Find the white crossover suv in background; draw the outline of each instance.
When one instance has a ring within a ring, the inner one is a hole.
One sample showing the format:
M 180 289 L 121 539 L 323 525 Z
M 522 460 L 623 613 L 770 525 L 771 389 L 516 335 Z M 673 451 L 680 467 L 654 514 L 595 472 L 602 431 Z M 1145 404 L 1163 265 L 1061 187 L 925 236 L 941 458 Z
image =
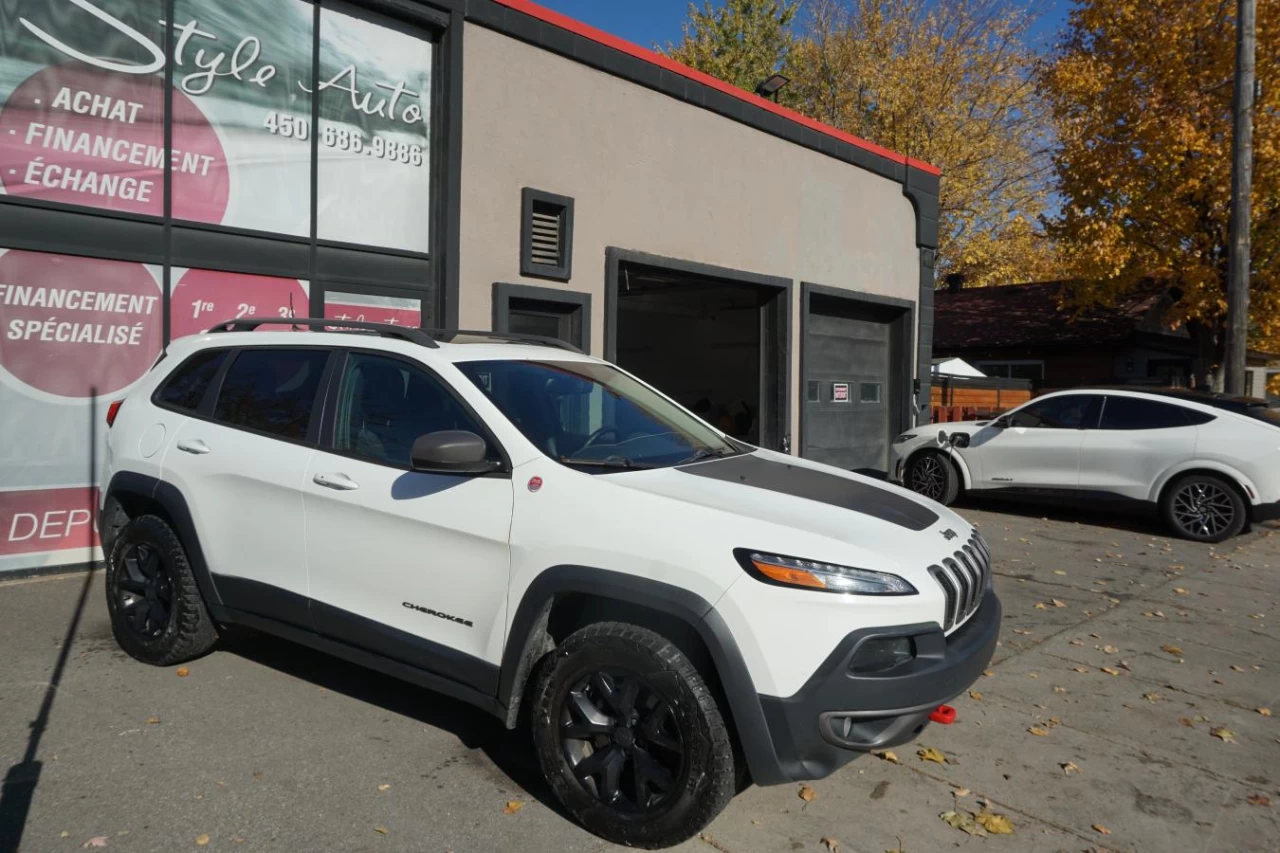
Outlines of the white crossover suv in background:
M 308 331 L 253 331 L 268 321 L 236 322 L 178 342 L 125 400 L 109 406 L 101 527 L 107 555 L 106 596 L 116 639 L 137 660 L 164 666 L 208 652 L 224 625 L 252 626 L 472 703 L 512 727 L 527 707 L 540 766 L 564 806 L 591 831 L 618 843 L 657 848 L 688 839 L 714 818 L 743 783 L 776 784 L 823 777 L 863 752 L 912 740 L 931 719 L 947 722 L 952 709 L 938 707 L 966 689 L 989 663 L 1002 621 L 987 546 L 968 523 L 936 502 L 846 472 L 738 443 L 614 365 L 548 341 L 478 333 L 437 333 L 373 324 L 298 319 Z
M 1043 395 L 994 420 L 934 425 L 898 436 L 892 445 L 891 478 L 912 490 L 949 506 L 962 491 L 997 497 L 1055 499 L 1119 508 L 1127 506 L 1157 511 L 1174 533 L 1185 538 L 1214 543 L 1236 535 L 1250 523 L 1280 518 L 1280 413 L 1260 400 L 1178 390 L 1079 389 Z

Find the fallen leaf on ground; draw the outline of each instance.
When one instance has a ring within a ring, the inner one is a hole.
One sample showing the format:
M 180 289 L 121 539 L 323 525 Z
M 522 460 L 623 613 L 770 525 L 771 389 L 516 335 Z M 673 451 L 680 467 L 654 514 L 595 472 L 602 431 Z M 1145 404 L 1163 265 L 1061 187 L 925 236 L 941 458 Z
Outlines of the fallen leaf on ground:
M 1078 666 L 1073 669 L 1079 673 L 1088 673 L 1090 670 L 1086 667 Z
M 1108 835 L 1112 834 L 1110 830 L 1106 827 L 1100 824 L 1093 824 L 1091 828 L 1099 833 L 1104 835 Z
M 1027 730 L 1030 734 L 1041 737 L 1048 736 L 1049 732 L 1047 728 L 1040 726 L 1030 726 Z
M 1084 641 L 1077 639 L 1073 639 L 1069 641 L 1069 645 L 1078 646 L 1084 646 Z
M 975 816 L 975 821 L 985 828 L 989 833 L 997 835 L 1006 834 L 1013 834 L 1014 827 L 1011 821 L 1005 816 L 1000 814 L 995 814 L 984 810 Z
M 1237 672 L 1245 672 L 1245 669 L 1243 667 L 1236 665 L 1230 665 L 1230 669 Z
M 1247 802 L 1256 806 L 1270 806 L 1272 802 L 1268 796 L 1261 794 L 1254 794 L 1247 797 Z
M 1142 698 L 1149 702 L 1154 703 L 1162 701 L 1162 697 L 1160 697 L 1158 693 L 1153 692 L 1143 693 Z
M 377 791 L 384 792 L 390 789 L 392 785 L 385 783 L 377 785 Z
M 1178 595 L 1186 595 L 1190 592 L 1185 588 L 1179 587 L 1175 587 L 1173 590 L 1174 593 Z
M 1255 710 L 1260 715 L 1268 717 L 1272 716 L 1272 713 L 1270 709 L 1266 707 L 1260 707 Z
M 1020 635 L 1029 635 L 1033 632 L 1026 629 L 1014 628 L 1013 633 Z
M 1067 572 L 1063 570 L 1055 570 L 1054 569 L 1053 574 L 1061 576 L 1066 576 Z
M 953 794 L 957 797 L 962 797 L 967 796 L 972 792 L 967 788 L 961 787 L 953 790 Z
M 994 676 L 994 670 L 988 669 L 983 671 L 983 676 L 990 677 Z
M 1117 676 L 1121 674 L 1119 670 L 1109 667 L 1100 667 L 1101 671 L 1105 673 L 1113 676 Z
M 982 701 L 983 695 L 980 691 L 971 690 L 968 692 L 969 698 L 970 698 L 976 701 Z
M 82 848 L 105 848 L 107 845 L 107 840 L 105 836 L 98 836 L 88 839 L 82 846 Z
M 153 725 L 162 723 L 160 716 L 149 716 L 145 721 L 146 724 L 151 724 Z
M 897 754 L 890 750 L 885 750 L 872 753 L 882 760 L 897 764 L 900 763 Z
M 1149 618 L 1165 618 L 1163 613 L 1160 611 L 1144 611 L 1142 615 Z
M 1067 606 L 1066 602 L 1058 599 L 1051 599 L 1051 603 L 1054 607 L 1059 608 L 1064 608 Z
M 1056 685 L 1052 688 L 1054 693 L 1060 694 L 1064 694 L 1068 692 L 1065 687 L 1058 686 Z
M 504 814 L 514 814 L 523 808 L 524 802 L 516 800 L 512 800 L 507 802 L 502 810 Z
M 802 785 L 798 792 L 798 797 L 807 803 L 817 798 L 817 794 L 816 792 L 810 785 Z
M 186 667 L 178 667 L 175 673 L 178 677 L 185 677 L 189 675 L 189 669 Z
M 210 838 L 208 834 L 204 834 L 202 833 L 195 838 L 195 844 L 202 847 L 208 845 Z
M 66 838 L 70 837 L 70 832 L 65 830 L 60 833 L 60 838 Z
M 1064 771 L 1064 774 L 1069 775 L 1072 773 L 1078 773 L 1080 769 L 1074 762 L 1068 761 L 1059 764 L 1060 768 Z
M 1222 726 L 1211 729 L 1209 733 L 1212 736 L 1218 738 L 1227 743 L 1236 743 L 1234 732 Z
M 261 771 L 256 771 L 251 774 L 254 781 L 261 781 L 265 777 L 265 773 Z
M 939 814 L 939 818 L 954 828 L 976 836 L 985 836 L 988 832 L 976 822 L 973 815 L 964 811 L 949 810 Z
M 1036 672 L 1028 672 L 1027 675 L 1030 678 L 1034 679 L 1038 679 L 1040 673 Z
M 1041 610 L 1047 610 L 1048 608 L 1046 604 L 1042 602 L 1038 602 L 1034 605 L 1034 609 Z
M 1105 645 L 1101 647 L 1102 651 L 1107 654 L 1114 654 L 1118 652 L 1118 648 L 1113 645 Z
M 386 827 L 380 826 L 375 826 L 374 829 L 375 832 L 382 835 L 387 835 L 388 831 Z
M 1161 650 L 1173 656 L 1180 656 L 1183 654 L 1183 650 L 1179 647 L 1174 645 L 1167 644 L 1161 646 Z
M 839 853 L 840 847 L 839 843 L 836 839 L 829 837 L 822 837 L 819 842 L 831 853 Z
M 918 749 L 917 754 L 921 761 L 932 761 L 941 764 L 945 764 L 947 760 L 945 755 L 940 751 L 932 747 Z

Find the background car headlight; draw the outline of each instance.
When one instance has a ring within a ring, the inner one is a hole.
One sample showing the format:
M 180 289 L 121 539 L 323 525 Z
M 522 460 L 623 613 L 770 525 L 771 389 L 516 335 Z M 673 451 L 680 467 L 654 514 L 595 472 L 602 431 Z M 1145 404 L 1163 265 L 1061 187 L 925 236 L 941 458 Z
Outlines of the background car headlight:
M 898 436 L 893 440 L 893 444 L 900 444 L 909 441 L 918 437 L 916 434 L 906 433 Z
M 893 574 L 737 548 L 734 553 L 741 565 L 758 580 L 782 586 L 806 588 L 838 593 L 869 595 L 903 595 L 914 594 L 918 591 L 906 580 Z

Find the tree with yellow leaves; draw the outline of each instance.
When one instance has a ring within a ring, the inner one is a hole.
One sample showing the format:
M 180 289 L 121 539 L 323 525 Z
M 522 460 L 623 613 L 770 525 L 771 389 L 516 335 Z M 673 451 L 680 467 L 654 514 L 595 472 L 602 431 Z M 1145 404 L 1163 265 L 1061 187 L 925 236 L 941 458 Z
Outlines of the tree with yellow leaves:
M 1204 362 L 1221 366 L 1225 312 L 1232 130 L 1231 123 L 1235 4 L 1221 0 L 1083 0 L 1073 12 L 1054 59 L 1042 75 L 1042 91 L 1050 105 L 1060 147 L 1054 163 L 1064 207 L 1051 228 L 1080 283 L 1075 296 L 1081 304 L 1107 303 L 1148 276 L 1166 280 L 1175 301 L 1166 321 L 1172 326 L 1184 323 L 1199 343 Z M 1255 106 L 1250 334 L 1252 346 L 1280 351 L 1280 115 L 1275 91 L 1280 85 L 1280 1 L 1258 3 L 1257 73 L 1262 95 Z M 1201 379 L 1220 387 L 1220 367 Z
M 749 90 L 779 66 L 791 80 L 779 99 L 794 110 L 906 155 L 941 167 L 939 274 L 962 273 L 971 284 L 995 284 L 1057 277 L 1061 264 L 1038 224 L 1049 197 L 1049 137 L 1035 83 L 1036 55 L 1027 41 L 1033 19 L 1025 3 L 997 0 L 809 0 L 791 38 L 765 39 L 748 35 L 786 28 L 795 4 L 731 0 L 718 10 L 693 8 L 682 45 L 667 48 L 672 57 Z M 738 68 L 755 69 L 748 75 L 731 73 Z

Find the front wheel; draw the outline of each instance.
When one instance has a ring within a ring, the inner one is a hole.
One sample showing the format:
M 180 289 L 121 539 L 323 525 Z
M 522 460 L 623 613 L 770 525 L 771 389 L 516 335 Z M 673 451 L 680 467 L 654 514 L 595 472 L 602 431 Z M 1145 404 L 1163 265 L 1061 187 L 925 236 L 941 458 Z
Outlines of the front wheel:
M 586 829 L 613 843 L 648 848 L 672 846 L 692 837 L 713 820 L 732 797 L 736 780 L 732 745 L 724 719 L 709 688 L 689 659 L 672 643 L 650 630 L 622 623 L 596 623 L 571 635 L 541 663 L 532 700 L 534 742 L 543 773 L 563 805 Z
M 907 465 L 903 475 L 903 482 L 909 489 L 944 505 L 951 505 L 958 496 L 960 488 L 960 478 L 952 462 L 941 453 L 934 451 L 925 451 L 914 456 Z
M 1195 474 L 1180 479 L 1166 490 L 1161 502 L 1161 509 L 1165 521 L 1177 535 L 1190 540 L 1205 542 L 1219 542 L 1237 535 L 1244 528 L 1246 521 L 1246 507 L 1240 493 L 1230 484 L 1220 477 L 1206 474 Z

